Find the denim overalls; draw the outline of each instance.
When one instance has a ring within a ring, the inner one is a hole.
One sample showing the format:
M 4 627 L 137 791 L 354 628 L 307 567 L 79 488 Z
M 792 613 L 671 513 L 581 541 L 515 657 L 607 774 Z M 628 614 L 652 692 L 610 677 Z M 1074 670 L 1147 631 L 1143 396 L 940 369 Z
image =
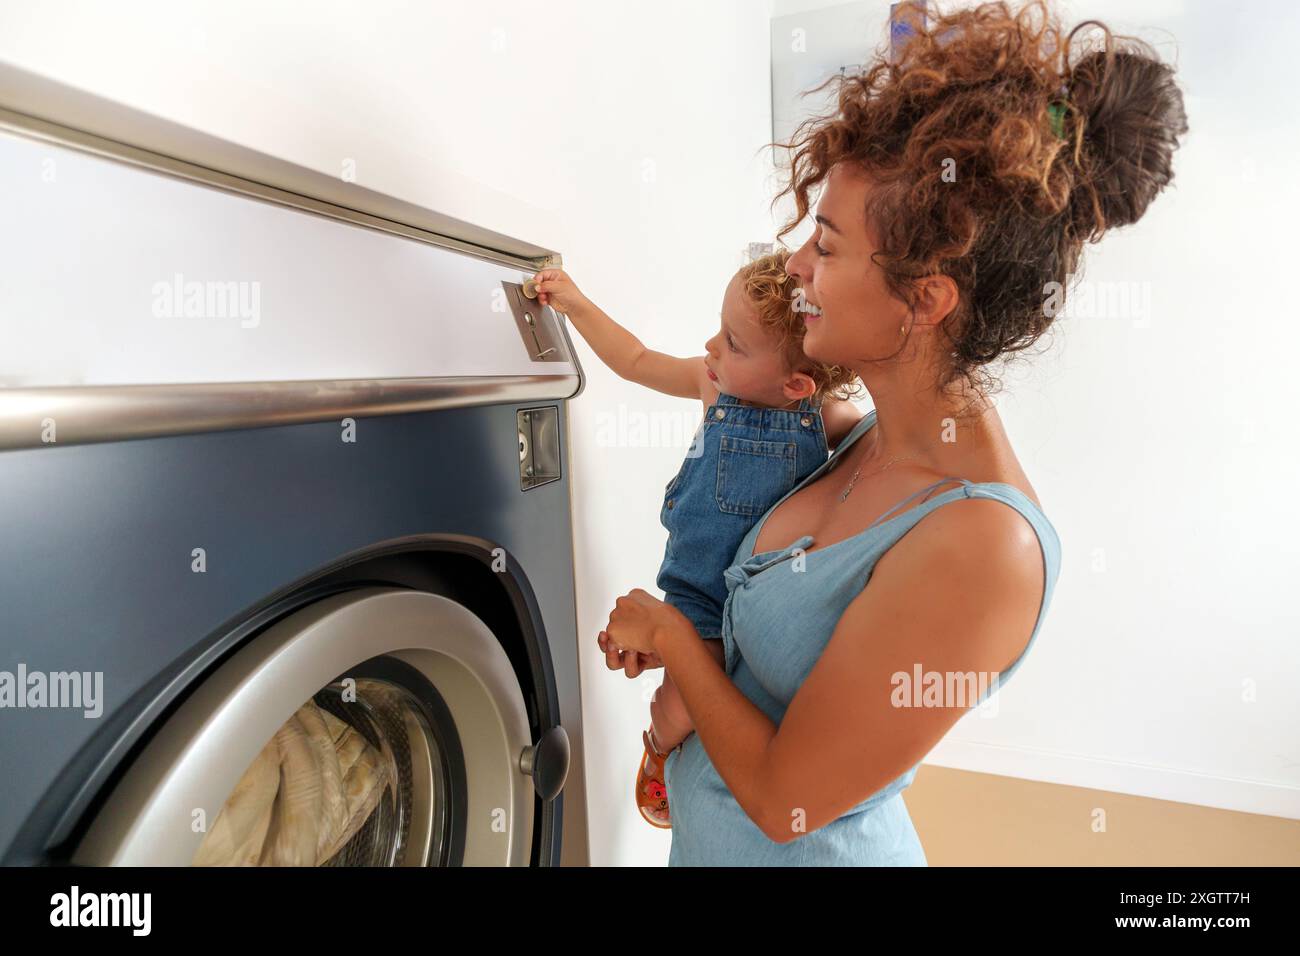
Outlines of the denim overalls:
M 754 523 L 779 499 L 827 461 L 829 451 L 820 409 L 804 398 L 795 410 L 743 405 L 735 396 L 723 393 L 707 410 L 679 472 L 667 485 L 660 520 L 669 532 L 664 558 L 655 584 L 665 592 L 665 601 L 681 611 L 695 626 L 701 637 L 722 637 L 722 609 L 728 593 L 724 571 L 737 560 L 736 550 Z

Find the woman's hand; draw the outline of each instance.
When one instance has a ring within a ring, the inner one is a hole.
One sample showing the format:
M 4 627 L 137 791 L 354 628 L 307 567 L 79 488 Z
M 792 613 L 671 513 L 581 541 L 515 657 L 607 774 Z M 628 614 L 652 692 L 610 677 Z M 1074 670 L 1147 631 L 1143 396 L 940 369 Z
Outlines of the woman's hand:
M 640 675 L 643 671 L 664 666 L 659 654 L 645 654 L 634 651 L 625 651 L 618 647 L 604 630 L 598 635 L 598 645 L 606 656 L 607 667 L 611 670 L 623 669 L 627 678 L 634 678 Z
M 688 619 L 675 608 L 637 588 L 618 598 L 606 628 L 597 639 L 606 654 L 608 666 L 612 669 L 623 668 L 629 677 L 635 677 L 645 668 L 663 666 L 655 644 L 656 638 L 673 628 L 693 628 Z

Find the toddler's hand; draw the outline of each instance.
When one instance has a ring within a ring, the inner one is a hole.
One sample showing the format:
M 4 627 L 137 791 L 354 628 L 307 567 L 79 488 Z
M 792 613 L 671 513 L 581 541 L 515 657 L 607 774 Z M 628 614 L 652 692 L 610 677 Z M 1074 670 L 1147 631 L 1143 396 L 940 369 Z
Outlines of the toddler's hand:
M 533 278 L 537 284 L 538 300 L 542 305 L 551 305 L 556 311 L 567 315 L 576 309 L 581 308 L 589 302 L 570 277 L 562 269 L 542 269 Z

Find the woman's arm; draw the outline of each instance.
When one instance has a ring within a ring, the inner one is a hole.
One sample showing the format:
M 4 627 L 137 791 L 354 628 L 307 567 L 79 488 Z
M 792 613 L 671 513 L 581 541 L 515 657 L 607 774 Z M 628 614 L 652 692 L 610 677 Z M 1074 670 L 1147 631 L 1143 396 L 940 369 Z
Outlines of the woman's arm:
M 1024 651 L 1037 619 L 1043 594 L 1044 573 L 1042 549 L 1032 528 L 1006 504 L 982 498 L 951 503 L 928 516 L 879 559 L 866 588 L 850 603 L 823 652 L 791 702 L 765 754 L 761 772 L 769 787 L 763 807 L 766 832 L 777 842 L 787 842 L 827 824 L 920 762 L 976 701 L 947 698 L 935 707 L 901 706 L 901 675 L 911 682 L 916 672 L 942 674 L 945 690 L 968 676 L 992 681 Z
M 669 671 L 666 668 L 662 683 L 652 698 L 650 707 L 652 736 L 656 747 L 663 754 L 679 745 L 694 729 L 684 702 Z M 705 647 L 721 666 L 726 661 L 721 639 L 702 639 Z
M 895 674 L 913 675 L 915 667 L 946 675 L 985 672 L 990 678 L 1008 667 L 1025 648 L 1040 609 L 1044 573 L 1041 548 L 1031 527 L 1005 504 L 980 498 L 952 503 L 926 517 L 879 560 L 867 586 L 846 608 L 827 646 L 791 702 L 778 729 L 710 660 L 696 637 L 668 631 L 657 640 L 656 649 L 672 672 L 705 751 L 737 802 L 770 839 L 782 844 L 826 825 L 919 762 L 975 702 L 941 707 L 895 707 Z

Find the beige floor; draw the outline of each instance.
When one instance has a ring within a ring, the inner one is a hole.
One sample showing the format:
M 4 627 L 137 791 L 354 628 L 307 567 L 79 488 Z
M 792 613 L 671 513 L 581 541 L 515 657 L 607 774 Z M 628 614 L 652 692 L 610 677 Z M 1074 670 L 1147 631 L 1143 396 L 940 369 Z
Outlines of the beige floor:
M 1217 809 L 1101 791 L 923 765 L 904 798 L 931 866 L 993 865 L 1170 866 L 1300 866 L 1300 821 Z M 1104 811 L 1104 832 L 1093 830 L 1098 810 Z

